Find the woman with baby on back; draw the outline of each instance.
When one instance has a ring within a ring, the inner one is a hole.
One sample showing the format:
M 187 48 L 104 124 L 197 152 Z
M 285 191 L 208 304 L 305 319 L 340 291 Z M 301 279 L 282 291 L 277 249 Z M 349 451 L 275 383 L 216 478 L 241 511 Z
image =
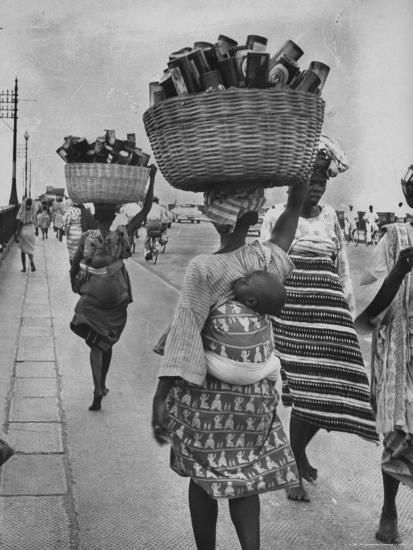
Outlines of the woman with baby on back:
M 271 325 L 267 314 L 278 314 L 285 297 L 282 281 L 291 272 L 293 265 L 287 254 L 296 230 L 298 218 L 308 186 L 307 181 L 299 180 L 292 185 L 287 204 L 268 241 L 246 244 L 248 229 L 257 222 L 259 209 L 264 201 L 262 189 L 226 198 L 213 192 L 205 194 L 206 212 L 220 236 L 221 246 L 215 253 L 197 256 L 189 264 L 172 324 L 167 338 L 154 399 L 152 424 L 155 439 L 161 444 L 168 440 L 171 444 L 171 468 L 179 475 L 189 477 L 189 504 L 194 536 L 198 550 L 214 549 L 216 541 L 217 498 L 228 498 L 230 514 L 243 550 L 258 550 L 260 546 L 259 514 L 260 508 L 259 493 L 297 485 L 297 472 L 293 454 L 276 411 L 278 397 L 275 387 L 276 370 Z

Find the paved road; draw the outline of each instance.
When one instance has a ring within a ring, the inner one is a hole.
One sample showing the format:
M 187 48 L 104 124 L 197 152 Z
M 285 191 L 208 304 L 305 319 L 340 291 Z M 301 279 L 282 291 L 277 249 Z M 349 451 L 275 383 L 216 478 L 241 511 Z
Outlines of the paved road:
M 194 548 L 186 500 L 187 481 L 173 474 L 168 467 L 168 450 L 155 445 L 150 432 L 150 404 L 156 381 L 158 358 L 150 349 L 171 318 L 186 265 L 195 253 L 213 251 L 218 241 L 210 224 L 196 225 L 174 224 L 166 253 L 160 257 L 157 265 L 146 264 L 142 256 L 143 238 L 137 240 L 137 253 L 128 262 L 135 298 L 129 309 L 128 323 L 121 340 L 114 350 L 113 363 L 108 379 L 110 390 L 99 413 L 90 413 L 87 409 L 92 397 L 92 385 L 86 346 L 67 329 L 76 299 L 67 284 L 68 265 L 65 247 L 53 238 L 37 242 L 36 257 L 45 259 L 40 270 L 34 274 L 20 275 L 17 250 L 13 249 L 0 270 L 0 310 L 5 312 L 0 318 L 1 329 L 7 340 L 0 364 L 1 396 L 8 405 L 17 397 L 9 383 L 17 372 L 20 341 L 14 336 L 30 310 L 33 314 L 37 295 L 47 292 L 55 352 L 66 486 L 63 498 L 53 509 L 52 501 L 37 497 L 37 506 L 25 496 L 15 496 L 12 490 L 0 493 L 0 531 L 7 542 L 5 549 L 36 550 L 75 548 L 85 550 L 184 550 Z M 309 489 L 313 500 L 310 504 L 289 502 L 282 491 L 262 496 L 262 550 L 384 548 L 373 537 L 380 507 L 381 493 L 379 465 L 380 448 L 351 435 L 320 433 L 309 449 L 310 459 L 319 467 L 320 480 Z M 403 487 L 400 493 L 400 511 L 404 548 L 413 548 L 413 494 Z M 235 550 L 238 546 L 224 501 L 220 506 L 218 533 L 218 550 Z M 2 468 L 3 484 L 7 481 L 7 467 L 17 478 L 28 457 L 23 454 L 13 458 Z M 364 248 L 350 250 L 356 283 L 359 265 L 366 261 L 368 250 Z M 39 453 L 40 476 L 50 476 L 49 456 Z M 3 423 L 7 429 L 10 411 L 5 407 Z M 280 407 L 283 422 L 288 423 L 288 411 Z M 65 536 L 62 524 L 68 524 L 69 535 Z M 39 317 L 37 327 L 47 320 Z M 362 350 L 369 351 L 367 340 Z

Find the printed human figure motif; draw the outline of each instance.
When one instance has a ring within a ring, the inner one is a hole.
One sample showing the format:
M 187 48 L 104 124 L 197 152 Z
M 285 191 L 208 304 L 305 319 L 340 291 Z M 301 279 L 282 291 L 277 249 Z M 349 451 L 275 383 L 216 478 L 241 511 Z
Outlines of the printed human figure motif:
M 222 405 L 221 398 L 221 394 L 216 394 L 210 408 L 211 411 L 214 410 L 222 411 Z
M 221 483 L 212 483 L 211 487 L 215 497 L 217 497 L 221 495 L 220 488 Z
M 255 413 L 255 410 L 254 399 L 252 396 L 248 401 L 245 407 L 245 412 L 248 412 Z
M 275 477 L 277 484 L 281 484 L 285 483 L 285 480 L 281 474 L 280 470 L 276 470 L 278 471 L 275 471 Z
M 265 490 L 266 486 L 265 481 L 264 481 L 262 476 L 260 476 L 259 479 L 257 486 L 257 489 L 260 490 Z
M 260 474 L 265 471 L 265 469 L 261 467 L 260 462 L 256 462 L 253 467 L 255 471 L 259 474 Z
M 265 458 L 266 464 L 268 469 L 272 470 L 273 468 L 277 466 L 277 464 L 273 461 L 269 455 L 268 454 Z
M 237 471 L 237 476 L 238 478 L 246 480 L 247 478 L 246 474 L 243 472 L 242 472 L 241 468 L 238 468 Z
M 227 358 L 228 357 L 226 352 L 225 350 L 225 346 L 223 345 L 221 345 L 220 352 L 220 356 L 223 357 Z
M 234 435 L 233 433 L 230 433 L 226 435 L 226 446 L 229 447 L 234 447 L 234 441 L 233 443 Z
M 226 469 L 227 465 L 226 455 L 225 451 L 222 451 L 220 454 L 218 461 L 218 467 L 225 467 Z
M 269 342 L 265 341 L 267 342 L 264 342 L 263 346 L 264 350 L 264 354 L 266 358 L 267 356 L 268 358 L 270 350 L 270 346 Z
M 226 321 L 222 318 L 223 319 L 217 319 L 217 328 L 223 332 L 227 332 L 229 331 L 229 327 Z
M 178 410 L 177 404 L 175 401 L 174 403 L 170 409 L 169 411 L 169 415 L 172 416 L 177 416 Z
M 244 451 L 238 451 L 237 454 L 237 458 L 240 463 L 244 463 L 247 462 L 247 458 L 246 460 L 244 456 Z
M 201 429 L 201 423 L 199 415 L 199 412 L 196 412 L 193 417 L 191 425 L 195 428 L 197 429 Z
M 249 353 L 247 350 L 243 350 L 241 353 L 241 358 L 243 362 L 249 362 L 250 351 Z
M 235 446 L 238 447 L 245 447 L 245 433 L 242 433 L 237 440 Z
M 204 449 L 208 449 L 206 448 L 215 449 L 214 433 L 210 433 L 205 443 Z
M 283 441 L 279 438 L 278 434 L 274 431 L 273 434 L 273 441 L 276 448 L 280 447 L 284 445 Z
M 205 409 L 209 409 L 208 400 L 208 395 L 204 393 L 202 393 L 200 397 L 200 408 Z
M 178 435 L 180 440 L 181 439 L 183 438 L 184 431 L 184 427 L 182 424 L 176 431 L 177 437 Z
M 253 462 L 255 460 L 256 456 L 253 450 L 251 449 L 248 456 L 248 462 Z
M 222 423 L 223 415 L 216 415 L 214 416 L 214 420 L 215 428 L 216 430 L 221 429 L 223 428 Z
M 208 453 L 207 458 L 209 465 L 213 468 L 217 468 L 218 466 L 216 462 L 215 461 L 215 453 Z
M 186 392 L 184 396 L 183 396 L 181 401 L 182 405 L 192 406 L 191 405 L 191 397 L 189 392 Z
M 185 422 L 189 423 L 189 419 L 191 412 L 187 409 L 186 408 L 183 412 L 183 415 Z
M 253 489 L 253 482 L 249 481 L 248 483 L 247 481 L 246 487 L 247 491 L 252 491 Z
M 195 433 L 194 444 L 195 447 L 203 448 L 203 446 L 201 440 L 202 435 L 198 433 Z
M 216 344 L 212 342 L 210 342 L 209 347 L 211 351 L 216 352 L 217 348 Z
M 224 426 L 224 430 L 225 429 L 233 430 L 234 428 L 234 418 L 233 414 L 230 414 L 225 422 Z
M 292 482 L 297 480 L 296 476 L 292 471 L 289 465 L 287 468 L 286 474 L 286 478 L 287 482 Z
M 203 472 L 203 470 L 199 463 L 195 463 L 194 466 L 195 473 L 195 477 L 204 477 Z
M 254 418 L 252 417 L 248 417 L 247 420 L 247 430 L 252 431 L 256 430 L 255 429 L 254 422 Z
M 237 412 L 242 411 L 242 404 L 244 400 L 244 398 L 240 397 L 236 397 L 234 401 L 234 410 Z
M 263 358 L 259 348 L 258 346 L 255 351 L 254 360 L 255 363 L 259 363 L 263 361 Z
M 235 492 L 232 486 L 232 482 L 228 482 L 227 486 L 226 487 L 224 492 L 225 494 L 225 496 L 234 496 L 235 494 Z

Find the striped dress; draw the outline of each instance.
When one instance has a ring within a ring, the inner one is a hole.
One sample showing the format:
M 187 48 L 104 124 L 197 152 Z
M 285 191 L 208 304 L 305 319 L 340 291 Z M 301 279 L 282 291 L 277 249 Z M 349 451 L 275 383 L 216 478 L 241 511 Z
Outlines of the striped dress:
M 295 268 L 285 281 L 287 296 L 286 303 L 280 316 L 272 318 L 273 323 L 275 346 L 281 359 L 283 384 L 282 399 L 284 404 L 292 407 L 292 417 L 315 425 L 325 429 L 353 433 L 372 440 L 377 440 L 374 417 L 369 402 L 369 384 L 351 314 L 349 304 L 354 304 L 349 269 L 341 231 L 334 209 L 325 204 L 316 218 L 300 218 L 296 234 L 290 252 Z M 283 207 L 277 207 L 271 211 L 271 221 L 267 220 L 262 237 L 263 239 L 281 212 Z
M 292 270 L 292 264 L 285 252 L 271 243 L 262 244 L 256 241 L 226 254 L 202 255 L 192 260 L 187 270 L 179 301 L 167 340 L 159 376 L 176 377 L 166 401 L 169 418 L 169 439 L 171 443 L 170 467 L 181 476 L 189 476 L 213 498 L 237 498 L 298 485 L 296 464 L 286 435 L 276 411 L 278 399 L 274 381 L 265 378 L 253 384 L 239 385 L 226 383 L 208 374 L 202 335 L 202 330 L 214 305 L 226 302 L 233 297 L 232 286 L 235 280 L 257 270 L 267 270 L 283 279 Z

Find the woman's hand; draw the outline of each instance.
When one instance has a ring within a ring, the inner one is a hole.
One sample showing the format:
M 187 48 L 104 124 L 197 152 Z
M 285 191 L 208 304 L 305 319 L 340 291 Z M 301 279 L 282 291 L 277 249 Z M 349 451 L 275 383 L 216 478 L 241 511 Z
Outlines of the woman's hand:
M 413 247 L 409 247 L 400 251 L 398 258 L 396 262 L 395 267 L 398 271 L 404 275 L 411 271 L 413 264 Z
M 160 398 L 155 395 L 153 400 L 152 419 L 152 425 L 153 435 L 156 441 L 161 445 L 163 445 L 168 442 L 167 436 L 168 432 L 168 419 L 169 421 L 165 400 Z
M 14 235 L 14 239 L 16 243 L 19 243 L 19 235 L 17 233 Z

